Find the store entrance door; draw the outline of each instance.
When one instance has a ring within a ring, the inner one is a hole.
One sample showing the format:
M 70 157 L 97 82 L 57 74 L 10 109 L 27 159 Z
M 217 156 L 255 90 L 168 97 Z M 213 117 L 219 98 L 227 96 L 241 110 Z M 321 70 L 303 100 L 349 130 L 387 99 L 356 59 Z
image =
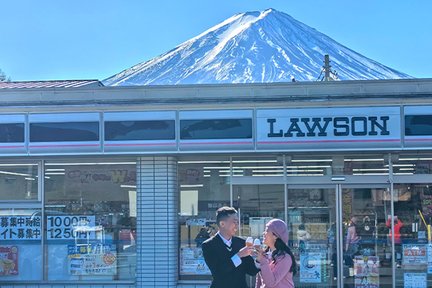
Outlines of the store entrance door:
M 387 182 L 388 177 L 374 176 L 347 176 L 343 177 L 296 177 L 268 179 L 257 181 L 256 177 L 245 177 L 233 178 L 233 203 L 241 209 L 241 236 L 253 235 L 258 238 L 265 225 L 265 221 L 274 217 L 284 219 L 290 227 L 289 244 L 294 254 L 299 268 L 299 273 L 294 277 L 295 287 L 385 287 L 392 284 L 392 248 L 388 240 L 387 216 L 391 214 L 390 205 L 390 186 Z M 350 241 L 347 245 L 348 233 Z
M 290 228 L 290 246 L 295 254 L 300 270 L 299 274 L 294 278 L 296 287 L 357 287 L 385 287 L 392 284 L 391 246 L 388 240 L 388 229 L 386 225 L 387 215 L 391 214 L 389 196 L 390 184 L 375 183 L 368 177 L 369 182 L 357 180 L 362 183 L 357 183 L 338 184 L 322 183 L 318 185 L 312 184 L 297 184 L 287 185 L 288 211 L 288 224 Z

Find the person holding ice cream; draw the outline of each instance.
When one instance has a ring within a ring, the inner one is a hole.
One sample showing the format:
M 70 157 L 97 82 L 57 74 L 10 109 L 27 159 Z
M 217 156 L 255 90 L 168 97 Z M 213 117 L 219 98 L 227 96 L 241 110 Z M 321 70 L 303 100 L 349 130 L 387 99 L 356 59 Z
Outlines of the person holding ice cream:
M 259 270 L 255 265 L 254 260 L 251 256 L 253 249 L 253 241 L 248 247 L 245 240 L 239 237 L 235 236 L 238 229 L 239 221 L 237 211 L 231 207 L 220 207 L 216 213 L 216 221 L 219 231 L 212 237 L 202 243 L 202 248 L 204 259 L 212 274 L 213 280 L 210 288 L 247 288 L 246 278 L 246 274 L 253 276 L 257 274 Z
M 293 277 L 297 271 L 297 264 L 294 256 L 288 245 L 288 229 L 286 223 L 279 219 L 272 219 L 267 224 L 263 236 L 263 242 L 267 247 L 266 251 L 259 250 L 257 256 L 257 261 L 259 262 L 261 270 L 257 276 L 255 288 L 281 288 L 294 287 Z

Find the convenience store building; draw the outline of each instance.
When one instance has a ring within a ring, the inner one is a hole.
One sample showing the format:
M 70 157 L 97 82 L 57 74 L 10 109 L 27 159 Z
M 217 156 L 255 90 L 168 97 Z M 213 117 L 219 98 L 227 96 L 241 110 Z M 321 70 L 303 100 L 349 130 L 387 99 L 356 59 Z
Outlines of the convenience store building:
M 412 285 L 432 285 L 432 249 L 430 228 L 432 216 L 432 79 L 216 85 L 105 87 L 96 81 L 18 82 L 0 83 L 0 287 L 208 287 L 210 276 L 202 258 L 200 243 L 215 231 L 215 210 L 222 205 L 232 205 L 238 209 L 240 216 L 240 236 L 260 237 L 266 221 L 274 217 L 286 220 L 290 229 L 290 245 L 298 258 L 300 273 L 295 277 L 296 287 L 341 287 L 345 284 L 375 287 L 402 287 Z M 362 238 L 361 248 L 353 258 L 354 267 L 347 267 L 343 241 L 350 216 L 357 217 L 357 232 Z M 401 243 L 394 243 L 389 235 L 388 218 L 393 216 L 402 221 Z M 296 232 L 302 223 L 311 235 L 305 253 L 299 253 Z

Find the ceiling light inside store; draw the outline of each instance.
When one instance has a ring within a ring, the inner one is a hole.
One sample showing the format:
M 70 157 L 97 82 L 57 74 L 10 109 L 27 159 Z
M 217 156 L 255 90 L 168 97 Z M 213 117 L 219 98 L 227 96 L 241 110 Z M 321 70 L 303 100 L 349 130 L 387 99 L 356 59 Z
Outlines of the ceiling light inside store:
M 198 161 L 179 161 L 176 163 L 181 164 L 207 164 L 230 163 L 228 160 L 212 160 L 204 161 L 206 160 L 202 160 Z
M 29 177 L 28 177 L 24 179 L 30 181 L 34 181 L 37 179 Z
M 285 175 L 282 174 L 252 174 L 253 177 L 281 177 Z
M 45 175 L 65 175 L 65 173 L 63 172 L 47 172 L 49 173 L 45 173 Z
M 331 168 L 331 166 L 329 165 L 308 165 L 304 166 L 287 166 L 287 169 L 292 169 L 292 168 L 296 169 L 307 168 Z
M 399 161 L 432 161 L 432 158 L 399 158 Z
M 233 173 L 242 173 L 245 171 L 243 170 L 232 170 Z M 230 170 L 219 170 L 219 173 L 230 173 Z
M 181 184 L 180 187 L 183 188 L 192 188 L 199 187 L 203 187 L 203 184 L 197 184 L 191 185 Z
M 366 158 L 364 159 L 344 159 L 345 162 L 381 162 L 385 160 L 382 158 L 372 158 L 366 159 Z
M 136 162 L 95 162 L 77 163 L 71 162 L 69 163 L 46 163 L 45 166 L 75 166 L 94 165 L 136 165 Z
M 0 167 L 8 167 L 12 166 L 15 167 L 26 166 L 24 167 L 31 166 L 36 166 L 39 164 L 21 164 L 23 163 L 16 164 L 6 163 L 4 164 L 0 163 Z
M 136 185 L 120 185 L 121 188 L 136 188 Z
M 283 173 L 283 169 L 279 169 L 277 170 L 252 170 L 252 173 Z
M 313 162 L 311 163 L 316 162 L 331 162 L 334 160 L 330 159 L 302 159 L 304 160 L 298 159 L 293 159 L 289 162 L 297 163 L 300 162 Z
M 308 173 L 304 174 L 289 174 L 286 176 L 290 177 L 305 176 L 324 176 L 324 174 L 322 173 Z
M 353 173 L 354 176 L 362 175 L 377 176 L 385 175 L 388 176 L 388 173 L 374 173 L 370 172 L 372 173 Z
M 415 164 L 394 164 L 391 166 L 396 167 L 413 167 L 417 165 Z M 386 167 L 389 167 L 388 163 L 387 165 L 383 165 Z
M 207 166 L 209 167 L 204 167 L 202 168 L 206 170 L 217 169 L 228 169 L 228 170 L 232 168 L 233 169 L 281 169 L 284 167 L 282 166 L 235 166 L 231 167 L 227 166 Z
M 403 172 L 405 173 L 401 172 L 396 172 L 398 173 L 392 173 L 395 175 L 413 175 L 414 173 L 413 172 L 409 173 L 410 172 Z
M 290 170 L 286 171 L 289 173 L 294 172 L 321 172 L 322 174 L 323 170 L 321 169 L 295 169 L 294 170 Z
M 386 168 L 360 168 L 356 169 L 352 169 L 352 170 L 357 172 L 364 171 L 387 171 L 390 169 Z
M 0 171 L 0 174 L 10 175 L 21 176 L 27 177 L 31 177 L 34 175 L 28 174 L 20 173 L 5 171 Z
M 61 168 L 56 169 L 58 168 L 48 168 L 50 169 L 45 169 L 45 171 L 50 172 L 58 172 L 65 171 L 65 169 Z
M 217 164 L 230 163 L 230 161 L 228 160 L 199 160 L 196 161 L 178 161 L 178 164 Z M 263 160 L 255 160 L 251 159 L 253 160 L 233 160 L 232 163 L 277 163 L 277 160 L 275 159 Z

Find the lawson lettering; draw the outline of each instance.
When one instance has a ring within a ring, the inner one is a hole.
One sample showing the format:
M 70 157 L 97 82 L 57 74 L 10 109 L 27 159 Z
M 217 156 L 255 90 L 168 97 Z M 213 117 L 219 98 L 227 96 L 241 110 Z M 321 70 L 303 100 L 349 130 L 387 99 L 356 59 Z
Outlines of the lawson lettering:
M 268 128 L 268 132 L 267 137 L 318 137 L 337 136 L 341 137 L 346 136 L 378 136 L 390 135 L 388 127 L 389 116 L 369 116 L 367 117 L 314 117 L 310 118 L 306 117 L 296 118 L 290 118 L 283 122 L 279 119 L 271 118 L 267 118 Z M 278 129 L 281 125 L 287 129 Z

